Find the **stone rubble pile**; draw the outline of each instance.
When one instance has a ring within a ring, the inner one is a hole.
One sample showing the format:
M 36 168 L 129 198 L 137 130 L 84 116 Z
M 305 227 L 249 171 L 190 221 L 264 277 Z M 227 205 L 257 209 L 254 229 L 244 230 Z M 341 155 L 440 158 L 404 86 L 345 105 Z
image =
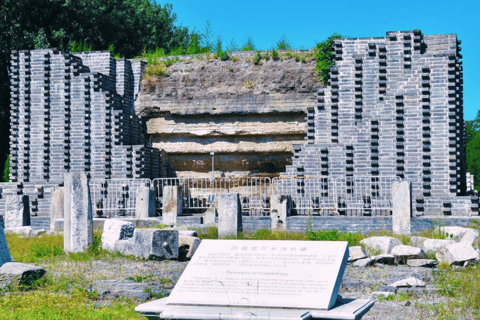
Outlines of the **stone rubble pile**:
M 349 262 L 355 267 L 363 267 L 375 265 L 376 263 L 385 264 L 404 264 L 414 267 L 434 267 L 439 263 L 444 262 L 450 265 L 455 265 L 466 266 L 476 261 L 480 260 L 480 251 L 478 247 L 479 232 L 473 228 L 455 227 L 441 227 L 439 231 L 445 235 L 448 239 L 431 239 L 424 237 L 413 237 L 409 240 L 412 245 L 403 245 L 399 239 L 387 236 L 380 236 L 370 237 L 360 241 L 361 246 L 355 246 L 350 248 L 350 253 Z M 427 253 L 434 253 L 436 259 L 427 259 Z
M 193 256 L 201 241 L 196 236 L 196 232 L 187 230 L 177 230 L 173 228 L 160 229 L 154 228 L 135 228 L 133 223 L 115 219 L 107 219 L 104 224 L 102 236 L 102 248 L 111 251 L 117 251 L 123 254 L 130 255 L 150 260 L 168 260 L 175 259 L 184 260 L 189 259 Z

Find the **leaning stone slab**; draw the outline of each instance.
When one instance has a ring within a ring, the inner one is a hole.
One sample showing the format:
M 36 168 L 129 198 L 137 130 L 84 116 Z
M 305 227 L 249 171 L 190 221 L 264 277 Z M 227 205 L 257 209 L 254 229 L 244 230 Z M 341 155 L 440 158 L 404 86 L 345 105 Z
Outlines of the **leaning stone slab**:
M 7 195 L 6 198 L 4 222 L 5 222 L 5 228 L 13 228 L 26 226 L 30 225 L 30 220 L 29 205 L 28 196 L 24 195 Z
M 363 259 L 368 257 L 367 253 L 363 250 L 361 246 L 355 246 L 349 248 L 349 255 L 348 262 L 352 262 L 356 261 L 360 259 Z
M 451 226 L 453 227 L 441 227 L 441 231 L 444 232 L 449 235 L 453 236 L 454 239 L 463 242 L 467 242 L 474 245 L 478 243 L 479 236 L 479 232 L 476 230 L 471 228 L 457 227 Z
M 6 238 L 3 227 L 0 226 L 0 267 L 4 265 L 2 264 L 8 263 L 12 261 L 12 257 L 11 257 L 9 248 L 7 244 Z
M 422 246 L 421 246 L 424 252 L 432 251 L 435 252 L 449 245 L 456 243 L 456 241 L 452 239 L 425 239 L 423 242 Z
M 365 267 L 369 266 L 374 265 L 375 261 L 374 259 L 370 258 L 363 258 L 365 259 L 360 259 L 353 262 L 352 266 L 355 267 Z
M 400 245 L 393 248 L 391 254 L 395 256 L 395 260 L 399 263 L 405 263 L 407 259 L 422 259 L 426 257 L 424 252 L 421 248 L 410 246 L 404 245 Z
M 125 240 L 119 240 L 115 242 L 114 249 L 126 255 L 132 255 L 146 259 L 153 260 L 161 260 L 178 259 L 178 248 L 179 242 L 178 235 L 178 231 L 174 230 L 154 229 L 140 229 L 136 228 L 132 238 Z
M 184 260 L 191 259 L 201 242 L 202 241 L 198 238 L 193 236 L 179 236 L 179 260 Z
M 0 288 L 4 288 L 8 286 L 26 285 L 30 285 L 34 281 L 40 279 L 46 272 L 46 270 L 42 268 L 27 264 L 15 262 L 7 262 L 0 267 Z
M 93 222 L 92 211 L 89 192 L 88 181 L 85 173 L 70 173 L 65 173 L 64 184 L 65 184 L 64 195 L 64 252 L 84 252 L 93 241 Z
M 438 261 L 429 259 L 411 259 L 407 260 L 407 265 L 413 267 L 435 267 L 438 263 Z
M 376 250 L 380 250 L 382 254 L 389 254 L 395 246 L 402 245 L 402 242 L 398 239 L 392 237 L 386 236 L 374 236 L 376 237 L 371 237 L 361 240 L 360 243 L 365 245 L 366 246 Z
M 467 261 L 474 260 L 478 258 L 479 254 L 472 246 L 472 245 L 466 242 L 460 242 L 453 244 L 449 245 L 441 249 L 436 253 L 436 257 L 439 262 L 446 262 L 451 265 L 454 264 L 463 264 Z
M 395 282 L 389 285 L 389 286 L 394 287 L 425 287 L 425 282 L 414 277 L 411 277 L 409 278 Z
M 135 227 L 133 223 L 116 219 L 106 219 L 104 223 L 101 241 L 102 241 L 102 248 L 108 250 L 113 251 L 115 248 L 115 242 L 119 240 L 124 240 L 132 237 L 135 229 Z

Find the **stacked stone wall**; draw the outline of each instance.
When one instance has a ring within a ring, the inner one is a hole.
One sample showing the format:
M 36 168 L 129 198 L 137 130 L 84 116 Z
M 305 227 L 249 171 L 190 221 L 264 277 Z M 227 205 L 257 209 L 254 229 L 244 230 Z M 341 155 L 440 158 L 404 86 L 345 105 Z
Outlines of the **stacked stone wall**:
M 329 85 L 318 90 L 316 107 L 309 107 L 307 115 L 308 129 L 307 145 L 295 145 L 293 163 L 282 176 L 310 176 L 322 177 L 343 176 L 397 176 L 412 183 L 415 216 L 442 213 L 446 215 L 478 215 L 478 196 L 466 197 L 466 172 L 463 111 L 463 81 L 460 42 L 455 35 L 423 35 L 419 30 L 409 31 L 387 32 L 387 38 L 340 39 L 335 41 L 336 64 L 331 70 L 331 77 Z
M 29 196 L 32 214 L 45 217 L 50 215 L 51 201 L 52 194 L 59 186 L 63 186 L 64 174 L 68 172 L 85 172 L 90 179 L 107 179 L 156 178 L 166 171 L 161 168 L 161 152 L 157 149 L 146 146 L 143 130 L 144 126 L 134 112 L 134 102 L 140 90 L 140 78 L 145 66 L 144 62 L 121 59 L 115 60 L 109 51 L 76 53 L 64 53 L 55 49 L 17 51 L 12 53 L 11 74 L 11 125 L 10 148 L 11 160 L 10 183 L 1 185 L 0 209 L 4 207 L 5 197 L 9 194 L 25 194 Z

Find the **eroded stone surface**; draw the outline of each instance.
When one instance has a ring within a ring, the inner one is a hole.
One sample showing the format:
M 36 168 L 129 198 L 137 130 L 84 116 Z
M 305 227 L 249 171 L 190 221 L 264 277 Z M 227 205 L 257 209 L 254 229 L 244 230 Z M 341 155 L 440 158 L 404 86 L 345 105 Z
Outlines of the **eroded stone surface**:
M 425 287 L 425 282 L 414 277 L 411 277 L 406 279 L 398 281 L 397 281 L 389 285 L 389 286 L 394 287 Z
M 476 230 L 471 228 L 467 228 L 455 226 L 451 226 L 447 227 L 441 227 L 441 231 L 446 233 L 450 236 L 451 235 L 456 240 L 469 243 L 475 245 L 478 243 L 479 236 L 479 232 Z
M 180 237 L 179 235 L 179 260 L 191 259 L 201 242 L 202 241 L 198 238 L 193 236 L 185 236 L 181 235 Z
M 116 219 L 106 219 L 104 223 L 102 235 L 102 248 L 113 251 L 115 248 L 115 242 L 119 240 L 124 240 L 132 237 L 135 229 L 135 227 L 133 223 Z
M 178 231 L 174 230 L 154 229 L 140 229 L 136 228 L 134 232 L 133 237 L 126 240 L 119 240 L 115 242 L 115 250 L 127 255 L 132 255 L 146 259 L 155 260 L 178 259 L 178 246 L 179 244 Z
M 425 252 L 420 248 L 411 246 L 403 245 L 398 245 L 400 246 L 396 246 L 392 249 L 391 254 L 395 256 L 396 261 L 400 263 L 405 263 L 407 259 L 420 259 L 425 258 Z
M 7 262 L 0 267 L 0 288 L 10 285 L 14 286 L 19 285 L 30 285 L 34 281 L 39 279 L 45 275 L 46 270 L 42 268 L 33 265 L 15 262 Z
M 384 236 L 374 236 L 376 237 L 371 237 L 361 240 L 360 243 L 365 245 L 375 250 L 380 250 L 382 254 L 387 254 L 391 253 L 391 251 L 395 246 L 402 245 L 402 242 L 398 239 L 392 237 Z
M 7 243 L 6 238 L 3 227 L 1 225 L 0 228 L 0 267 L 4 264 L 12 261 L 12 257 L 11 257 L 9 248 Z
M 426 238 L 423 242 L 421 246 L 422 248 L 425 252 L 432 251 L 436 252 L 441 249 L 449 245 L 456 243 L 456 241 L 452 239 L 430 239 Z
M 436 253 L 436 257 L 439 262 L 446 262 L 451 265 L 454 264 L 463 264 L 467 261 L 474 260 L 478 258 L 479 254 L 469 243 L 465 242 L 458 242 L 460 243 L 455 243 L 447 246 L 441 249 Z
M 413 267 L 434 267 L 439 263 L 435 260 L 427 259 L 411 259 L 407 260 L 407 265 Z
M 357 260 L 366 258 L 368 257 L 367 253 L 363 250 L 361 246 L 354 246 L 349 248 L 349 257 L 348 261 L 351 262 L 357 261 Z

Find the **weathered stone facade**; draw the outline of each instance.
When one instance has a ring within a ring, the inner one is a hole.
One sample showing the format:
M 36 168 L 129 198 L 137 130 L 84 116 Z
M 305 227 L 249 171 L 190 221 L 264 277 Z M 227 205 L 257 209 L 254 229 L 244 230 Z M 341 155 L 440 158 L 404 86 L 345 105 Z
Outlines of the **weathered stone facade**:
M 138 60 L 113 59 L 111 52 L 64 53 L 55 49 L 16 51 L 12 52 L 11 79 L 11 124 L 10 147 L 11 161 L 10 184 L 2 184 L 2 197 L 0 201 L 0 208 L 4 208 L 5 197 L 9 194 L 23 194 L 29 196 L 32 214 L 38 216 L 49 216 L 53 191 L 63 185 L 64 173 L 69 172 L 76 173 L 85 172 L 88 178 L 154 178 L 162 175 L 161 155 L 158 149 L 145 146 L 142 125 L 138 117 L 134 113 L 134 103 L 140 88 L 140 80 L 145 63 Z
M 146 121 L 147 132 L 152 146 L 165 150 L 177 176 L 211 177 L 212 159 L 210 152 L 215 152 L 215 175 L 235 176 L 252 175 L 276 176 L 290 163 L 294 144 L 304 143 L 306 134 L 305 117 L 307 108 L 315 106 L 315 96 L 318 84 L 314 72 L 315 62 L 311 56 L 304 62 L 293 59 L 283 60 L 263 60 L 257 65 L 252 60 L 254 52 L 232 53 L 239 61 L 201 60 L 192 60 L 187 57 L 184 61 L 176 62 L 168 68 L 169 77 L 159 77 L 156 81 L 148 80 L 143 86 L 135 106 L 136 113 Z
M 308 107 L 308 144 L 296 145 L 292 166 L 288 166 L 284 176 L 304 177 L 309 176 L 323 177 L 344 176 L 398 176 L 412 183 L 414 215 L 435 214 L 456 215 L 478 215 L 478 197 L 466 197 L 466 162 L 464 136 L 463 103 L 463 84 L 460 42 L 454 34 L 444 35 L 423 35 L 419 30 L 411 31 L 388 32 L 385 38 L 344 39 L 335 41 L 336 64 L 331 71 L 330 85 L 318 90 L 316 107 Z

